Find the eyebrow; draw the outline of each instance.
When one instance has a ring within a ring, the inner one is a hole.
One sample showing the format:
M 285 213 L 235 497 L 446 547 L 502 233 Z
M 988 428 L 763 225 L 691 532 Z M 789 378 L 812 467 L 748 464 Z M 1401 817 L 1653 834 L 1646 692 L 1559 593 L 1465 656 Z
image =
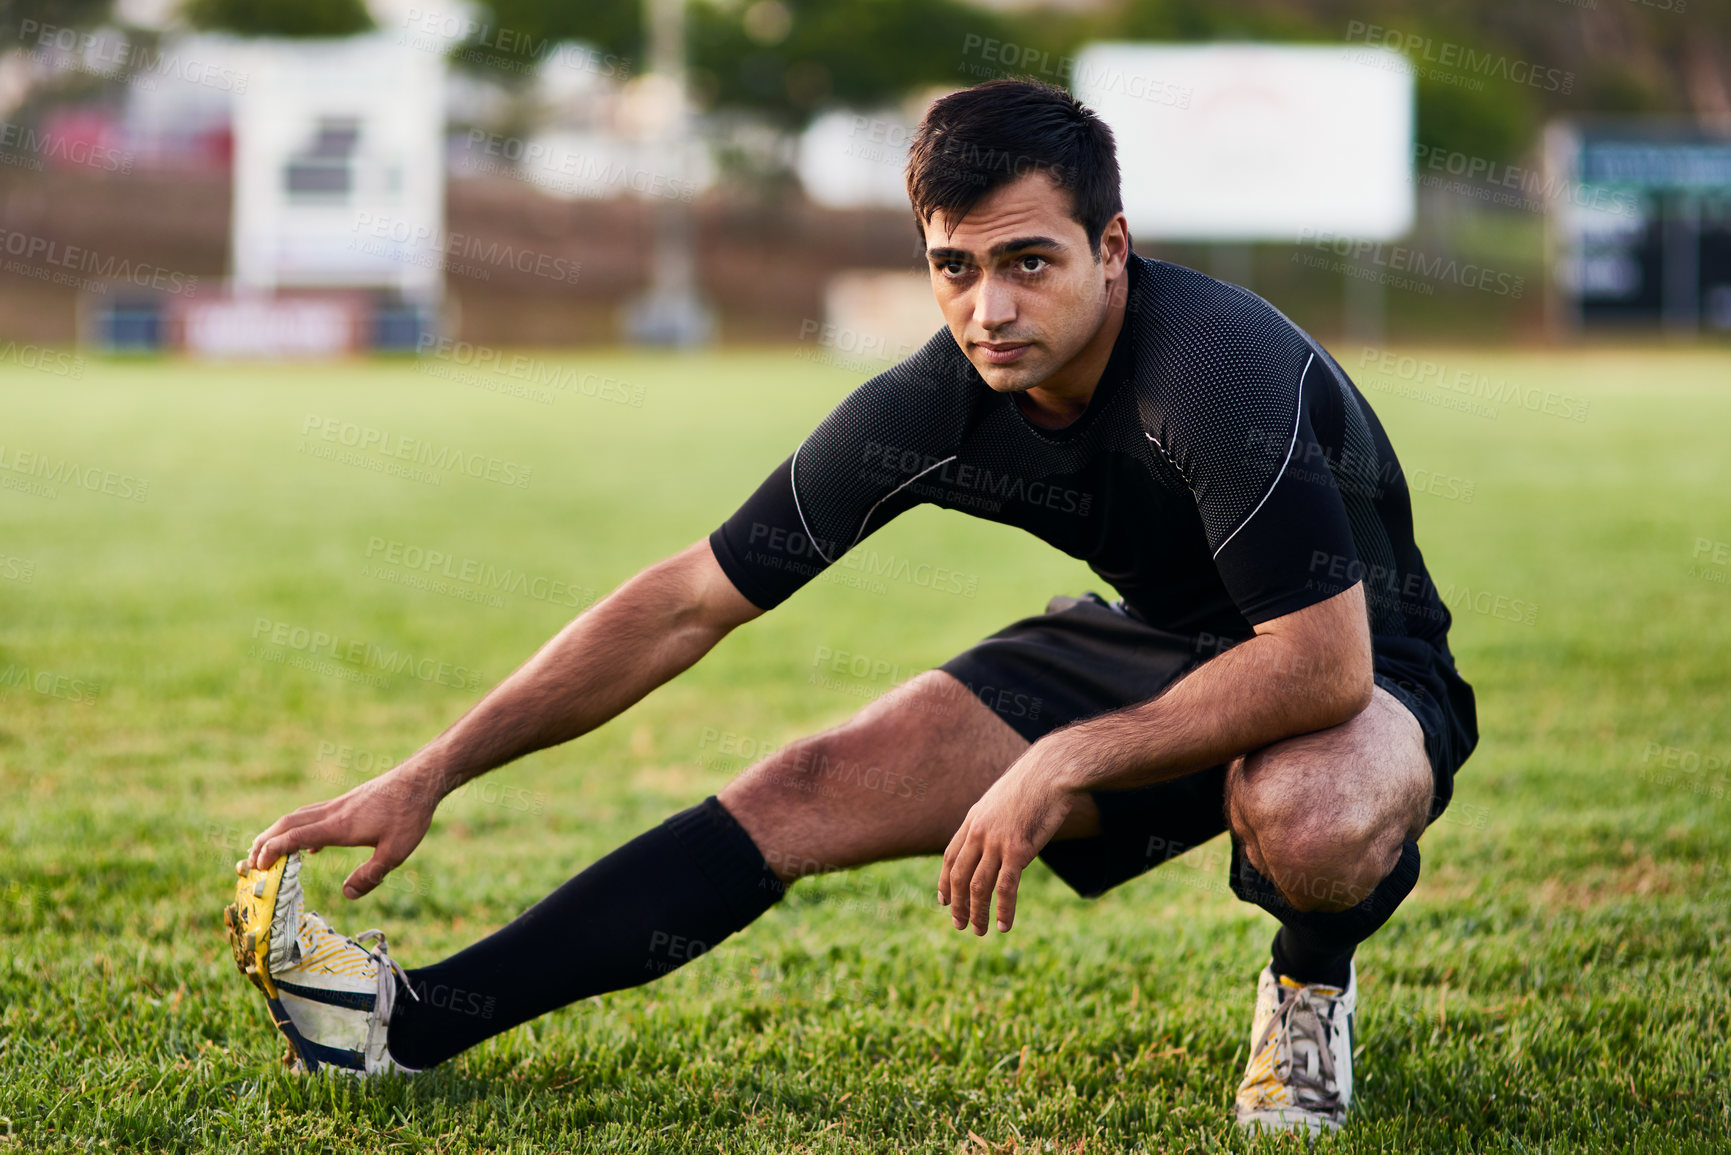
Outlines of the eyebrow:
M 1062 250 L 1064 246 L 1062 242 L 1048 236 L 1029 236 L 1011 239 L 992 246 L 987 253 L 988 258 L 996 258 L 1015 252 L 1039 248 Z M 957 260 L 973 260 L 973 254 L 966 250 L 951 247 L 927 248 L 926 253 L 928 260 L 940 261 Z

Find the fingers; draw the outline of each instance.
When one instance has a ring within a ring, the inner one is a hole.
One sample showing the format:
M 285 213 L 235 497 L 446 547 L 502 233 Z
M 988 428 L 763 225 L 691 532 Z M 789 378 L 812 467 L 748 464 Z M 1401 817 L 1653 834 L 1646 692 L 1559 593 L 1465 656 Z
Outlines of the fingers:
M 963 824 L 950 841 L 944 853 L 938 881 L 938 900 L 940 905 L 949 906 L 951 899 L 951 891 L 949 877 L 952 866 L 967 840 L 969 831 L 969 821 L 965 818 Z
M 982 858 L 974 872 L 969 894 L 973 928 L 976 935 L 982 936 L 987 933 L 993 891 L 999 876 L 1001 861 L 995 852 L 988 852 Z
M 982 857 L 982 850 L 976 837 L 970 835 L 959 850 L 948 875 L 952 922 L 955 929 L 962 930 L 969 921 L 973 877 Z
M 400 865 L 405 857 L 379 847 L 367 861 L 353 871 L 342 886 L 345 898 L 352 900 L 359 899 L 374 890 L 390 872 Z
M 1003 839 L 993 838 L 965 822 L 945 850 L 938 886 L 940 903 L 951 906 L 952 924 L 957 931 L 971 926 L 975 933 L 984 936 L 988 931 L 994 895 L 998 908 L 997 929 L 1002 933 L 1009 931 L 1014 924 L 1019 884 L 1024 869 L 1034 856 L 1019 839 L 1002 846 Z
M 292 827 L 279 833 L 265 837 L 255 850 L 255 857 L 266 866 L 283 856 L 299 851 L 313 852 L 323 847 L 333 845 L 351 845 L 333 820 L 325 820 Z
M 328 803 L 322 802 L 302 807 L 280 818 L 255 838 L 245 862 L 248 869 L 263 869 L 271 864 L 287 850 L 267 854 L 269 844 L 281 834 L 321 817 Z
M 996 890 L 998 906 L 997 930 L 1001 933 L 1006 933 L 1013 927 L 1021 869 L 1006 861 L 1000 872 Z

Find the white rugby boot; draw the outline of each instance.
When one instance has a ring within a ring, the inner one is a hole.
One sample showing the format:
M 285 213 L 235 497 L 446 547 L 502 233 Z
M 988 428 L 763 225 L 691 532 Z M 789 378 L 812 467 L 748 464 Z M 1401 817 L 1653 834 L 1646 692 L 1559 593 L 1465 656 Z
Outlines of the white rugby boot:
M 246 871 L 244 861 L 237 863 L 238 882 L 235 903 L 224 910 L 224 921 L 237 967 L 264 995 L 274 1024 L 289 1042 L 293 1069 L 314 1073 L 327 1069 L 359 1074 L 416 1073 L 392 1060 L 385 1046 L 388 1028 L 400 986 L 416 997 L 401 966 L 388 956 L 383 932 L 370 929 L 351 939 L 337 934 L 321 916 L 304 908 L 298 852 L 279 859 L 269 869 Z
M 1271 964 L 1261 972 L 1251 1032 L 1250 1058 L 1235 1099 L 1238 1125 L 1250 1131 L 1337 1130 L 1344 1125 L 1352 1094 L 1352 1058 L 1357 990 L 1354 964 L 1345 990 L 1324 984 L 1305 984 L 1275 973 Z

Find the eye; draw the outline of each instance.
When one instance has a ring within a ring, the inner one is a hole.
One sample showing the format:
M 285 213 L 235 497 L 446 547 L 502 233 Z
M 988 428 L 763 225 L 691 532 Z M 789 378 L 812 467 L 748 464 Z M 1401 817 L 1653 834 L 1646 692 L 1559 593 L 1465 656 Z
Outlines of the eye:
M 967 266 L 964 262 L 957 260 L 949 260 L 940 263 L 939 269 L 945 276 L 953 278 L 959 277 L 965 274 Z
M 1046 258 L 1035 255 L 1025 255 L 1017 258 L 1016 265 L 1019 272 L 1030 274 L 1034 274 L 1043 270 L 1049 263 Z

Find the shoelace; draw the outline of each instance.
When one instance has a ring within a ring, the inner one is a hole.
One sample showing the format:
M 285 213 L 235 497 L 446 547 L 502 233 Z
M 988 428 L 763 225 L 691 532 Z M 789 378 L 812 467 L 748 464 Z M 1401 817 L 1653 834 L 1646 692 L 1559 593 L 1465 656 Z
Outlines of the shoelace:
M 1340 1098 L 1330 1037 L 1331 1028 L 1325 1024 L 1313 1000 L 1333 1002 L 1328 996 L 1320 995 L 1307 988 L 1292 989 L 1281 985 L 1278 989 L 1279 1004 L 1257 1039 L 1252 1053 L 1258 1053 L 1268 1044 L 1271 1033 L 1279 1032 L 1273 1072 L 1279 1081 L 1293 1087 L 1298 1105 L 1315 1110 L 1331 1110 L 1338 1106 Z M 1294 1059 L 1313 1057 L 1314 1063 L 1307 1061 L 1301 1067 Z
M 353 941 L 378 963 L 379 985 L 377 1007 L 381 1017 L 380 1021 L 386 1023 L 391 1021 L 399 982 L 412 998 L 419 1002 L 419 996 L 410 983 L 405 970 L 398 961 L 389 956 L 386 937 L 383 931 L 375 928 L 360 932 Z M 376 939 L 376 946 L 367 947 L 364 942 L 369 939 Z M 393 974 L 397 982 L 390 981 Z

